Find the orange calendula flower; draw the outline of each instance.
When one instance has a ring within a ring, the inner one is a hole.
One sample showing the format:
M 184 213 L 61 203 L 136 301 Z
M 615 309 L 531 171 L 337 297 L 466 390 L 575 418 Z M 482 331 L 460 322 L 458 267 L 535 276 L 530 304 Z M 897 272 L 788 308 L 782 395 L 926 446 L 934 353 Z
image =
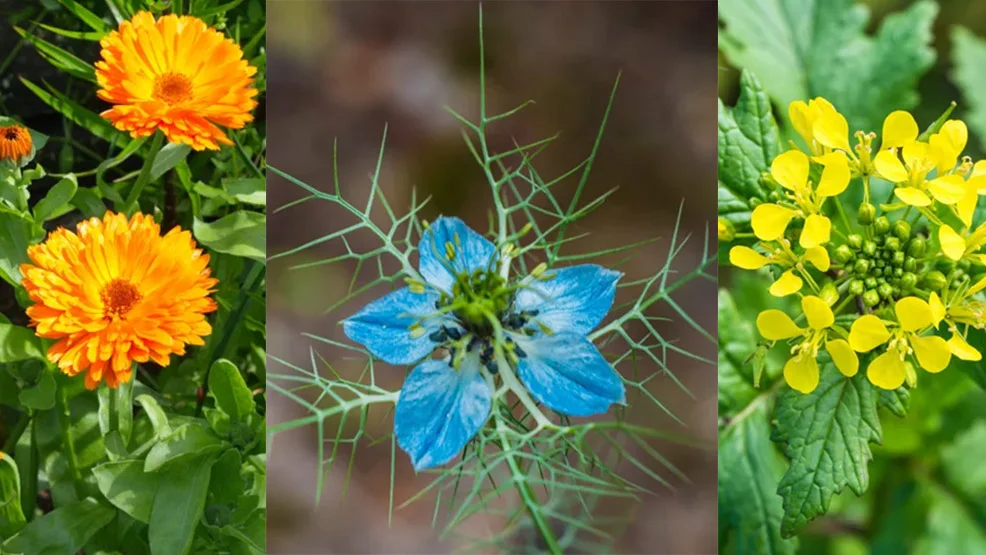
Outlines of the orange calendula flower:
M 152 361 L 163 366 L 168 365 L 171 354 L 185 355 L 185 344 L 201 345 L 212 330 L 204 315 L 218 308 L 209 296 L 218 280 L 210 277 L 209 256 L 198 249 L 190 233 L 176 227 L 161 237 L 160 228 L 151 217 L 138 213 L 128 220 L 125 215 L 108 213 L 102 219 L 92 218 L 78 224 L 76 233 L 60 228 L 52 232 L 44 243 L 29 247 L 28 254 L 34 264 L 22 264 L 23 284 L 34 304 L 26 310 L 39 337 L 59 340 L 48 350 L 48 358 L 69 376 L 86 371 L 85 386 L 94 390 L 104 379 L 111 389 L 132 378 L 132 362 Z
M 117 105 L 101 114 L 117 128 L 129 132 L 133 138 L 147 137 L 159 128 L 170 142 L 186 144 L 196 150 L 218 150 L 220 144 L 233 145 L 219 126 L 238 130 L 254 118 L 250 113 L 257 105 L 252 76 L 257 72 L 243 57 L 243 52 L 237 44 L 195 17 L 166 15 L 156 20 L 150 12 L 142 12 L 100 40 L 102 60 L 95 63 L 100 98 Z
M 9 160 L 17 163 L 31 154 L 33 146 L 32 139 L 29 130 L 25 127 L 16 124 L 8 126 L 0 126 L 0 162 Z

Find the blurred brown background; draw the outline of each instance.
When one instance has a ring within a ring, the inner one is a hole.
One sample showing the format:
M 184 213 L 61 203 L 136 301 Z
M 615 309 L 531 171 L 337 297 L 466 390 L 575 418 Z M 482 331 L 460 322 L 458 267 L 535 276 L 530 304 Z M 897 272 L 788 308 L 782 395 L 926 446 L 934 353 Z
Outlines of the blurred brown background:
M 588 156 L 617 73 L 623 74 L 608 125 L 584 197 L 589 200 L 613 187 L 620 188 L 601 209 L 574 225 L 570 234 L 590 233 L 576 248 L 590 250 L 610 248 L 659 236 L 664 239 L 637 250 L 633 259 L 620 267 L 630 281 L 652 275 L 663 265 L 679 205 L 684 201 L 684 230 L 693 235 L 675 265 L 684 273 L 701 261 L 704 235 L 715 215 L 716 2 L 537 2 L 487 2 L 484 6 L 489 113 L 498 113 L 533 98 L 537 103 L 490 129 L 492 149 L 562 134 L 538 159 L 541 175 L 556 176 Z M 446 105 L 473 119 L 478 109 L 477 3 L 469 2 L 345 2 L 274 0 L 268 2 L 269 64 L 268 128 L 270 165 L 324 190 L 331 188 L 333 140 L 338 139 L 340 181 L 354 199 L 365 200 L 384 124 L 390 125 L 380 182 L 395 210 L 407 205 L 413 186 L 421 197 L 434 196 L 423 216 L 456 215 L 483 230 L 491 205 L 488 186 L 462 140 L 458 123 L 442 109 Z M 445 553 L 464 550 L 461 539 L 439 540 L 431 525 L 433 498 L 394 512 L 393 525 L 387 527 L 390 445 L 361 444 L 346 495 L 341 499 L 347 457 L 328 473 L 322 503 L 314 507 L 318 440 L 314 427 L 275 436 L 271 446 L 268 475 L 269 553 Z M 671 477 L 675 492 L 651 483 L 657 493 L 638 504 L 613 504 L 607 509 L 633 518 L 615 546 L 619 553 L 702 554 L 716 552 L 716 375 L 714 366 L 678 357 L 667 363 L 696 397 L 692 400 L 665 376 L 652 381 L 649 389 L 687 425 L 683 429 L 654 407 L 641 404 L 629 412 L 633 421 L 693 436 L 712 446 L 706 450 L 663 443 L 658 449 L 689 476 L 691 484 Z M 309 332 L 345 341 L 337 322 L 385 290 L 376 290 L 328 315 L 323 311 L 344 294 L 355 264 L 341 264 L 289 271 L 291 265 L 344 254 L 343 244 L 331 241 L 303 254 L 270 262 L 268 284 L 268 352 L 308 368 L 311 346 L 345 372 L 347 361 L 332 360 L 340 354 L 301 335 Z M 268 253 L 275 254 L 337 230 L 353 221 L 326 202 L 311 202 L 271 215 L 268 228 Z M 673 297 L 698 323 L 715 334 L 716 285 L 708 280 L 692 282 Z M 703 357 L 715 361 L 713 344 L 678 320 L 658 323 L 661 334 Z M 398 452 L 395 501 L 398 505 L 430 482 L 429 476 L 416 477 L 404 453 Z M 272 175 L 268 190 L 274 209 L 304 196 L 300 189 Z M 270 424 L 301 416 L 300 407 L 270 392 Z M 371 435 L 387 434 L 393 422 L 380 411 L 367 424 Z M 496 523 L 472 520 L 461 532 L 479 534 Z M 577 180 L 560 186 L 560 200 L 566 204 Z M 396 368 L 387 387 L 399 388 L 404 373 Z M 376 247 L 375 242 L 358 243 L 361 236 L 350 245 L 355 249 Z M 655 306 L 653 315 L 674 316 L 665 306 Z M 625 470 L 631 479 L 646 481 L 639 471 Z M 271 373 L 289 371 L 271 361 Z

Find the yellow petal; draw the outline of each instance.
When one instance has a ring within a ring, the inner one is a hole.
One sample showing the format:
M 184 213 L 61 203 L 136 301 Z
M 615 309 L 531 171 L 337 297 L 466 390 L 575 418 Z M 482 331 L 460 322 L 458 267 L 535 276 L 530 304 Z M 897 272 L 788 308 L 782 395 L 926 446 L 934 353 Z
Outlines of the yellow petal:
M 802 190 L 807 186 L 807 182 L 809 171 L 809 158 L 803 153 L 796 150 L 790 150 L 777 156 L 772 163 L 770 172 L 773 177 L 779 184 L 788 189 L 794 191 Z
M 899 299 L 895 305 L 895 312 L 899 321 L 901 328 L 908 332 L 913 332 L 926 327 L 933 323 L 933 313 L 929 303 L 917 297 L 912 296 Z
M 936 292 L 930 292 L 928 303 L 931 311 L 933 325 L 937 328 L 947 313 L 946 308 Z M 986 284 L 986 277 L 981 282 Z
M 906 182 L 908 178 L 908 173 L 904 165 L 893 151 L 885 150 L 878 153 L 873 160 L 874 165 L 880 177 L 893 183 L 899 183 Z
M 958 216 L 965 226 L 971 226 L 973 217 L 978 201 L 979 194 L 977 190 L 977 185 L 972 182 L 963 182 L 964 194 L 962 198 L 956 205 Z M 986 178 L 977 178 L 985 180 L 986 182 Z
M 951 357 L 951 351 L 949 345 L 944 338 L 937 336 L 920 337 L 915 335 L 909 337 L 909 344 L 913 349 L 919 365 L 928 372 L 936 373 L 942 371 L 947 367 Z
M 946 172 L 954 168 L 957 159 L 967 144 L 968 132 L 966 125 L 961 120 L 949 120 L 944 123 L 940 131 L 929 138 L 929 155 L 933 157 L 939 174 Z
M 789 117 L 795 129 L 802 138 L 810 145 L 813 141 L 812 132 L 812 125 L 817 118 L 819 113 L 817 106 L 807 104 L 802 101 L 798 100 L 793 102 L 789 105 Z
M 966 247 L 964 239 L 947 224 L 943 224 L 939 229 L 938 236 L 942 251 L 947 257 L 953 260 L 958 260 L 962 258 Z
M 916 188 L 910 187 L 898 187 L 894 189 L 894 193 L 900 200 L 909 205 L 919 207 L 923 207 L 931 205 L 932 201 L 924 192 Z
M 861 352 L 867 352 L 888 341 L 890 337 L 890 333 L 882 321 L 877 316 L 870 314 L 862 316 L 853 322 L 850 331 L 849 342 L 854 351 Z
M 826 197 L 836 196 L 846 190 L 850 180 L 850 171 L 847 158 L 844 153 L 836 151 L 817 158 L 815 159 L 824 166 L 816 191 L 819 196 Z
M 811 295 L 803 297 L 801 302 L 803 311 L 806 316 L 810 327 L 816 330 L 821 330 L 830 327 L 834 322 L 834 314 L 826 302 L 822 299 L 816 296 Z
M 804 250 L 803 258 L 815 266 L 819 271 L 826 272 L 829 270 L 831 263 L 829 255 L 826 249 L 822 246 L 816 246 Z
M 964 181 L 960 176 L 954 175 L 947 175 L 932 180 L 928 182 L 928 188 L 935 199 L 944 204 L 949 205 L 954 204 L 961 200 L 966 195 Z
M 899 110 L 891 113 L 886 117 L 883 123 L 882 138 L 881 149 L 896 147 L 900 147 L 916 139 L 919 132 L 918 126 L 912 115 L 905 111 Z
M 975 163 L 973 167 L 972 171 L 970 175 L 970 179 L 982 176 L 986 176 L 986 160 L 980 160 Z
M 850 147 L 848 141 L 848 124 L 844 116 L 835 111 L 829 111 L 825 110 L 816 121 L 813 127 L 813 134 L 816 140 L 827 147 L 849 151 Z
M 961 360 L 972 361 L 980 361 L 982 357 L 981 353 L 976 349 L 967 343 L 963 337 L 959 333 L 954 333 L 948 341 L 948 345 L 952 354 Z
M 795 211 L 775 204 L 761 204 L 756 207 L 751 216 L 751 225 L 756 236 L 762 240 L 774 240 L 783 235 L 790 221 L 795 215 Z
M 830 239 L 831 227 L 831 223 L 828 217 L 817 214 L 807 216 L 799 241 L 800 246 L 806 249 L 827 243 Z
M 771 295 L 779 297 L 790 295 L 801 290 L 803 283 L 802 279 L 796 275 L 793 270 L 785 272 L 770 286 L 769 291 Z
M 785 380 L 790 387 L 802 393 L 810 393 L 817 387 L 819 380 L 819 369 L 816 360 L 810 356 L 805 355 L 798 357 L 794 357 L 788 360 L 784 367 L 783 372 Z
M 967 182 L 970 186 L 974 186 L 977 193 L 981 195 L 986 194 L 986 161 L 981 161 L 976 163 L 973 170 L 968 179 Z M 985 173 L 976 174 L 976 167 L 980 167 L 980 171 Z
M 769 263 L 769 259 L 751 248 L 744 246 L 733 246 L 729 252 L 729 259 L 731 264 L 740 268 L 748 270 L 755 270 L 761 268 Z
M 904 163 L 907 167 L 912 169 L 922 164 L 924 160 L 928 155 L 928 144 L 920 141 L 914 141 L 902 147 L 902 156 Z
M 986 288 L 986 277 L 983 278 L 976 282 L 968 291 L 967 295 L 971 295 L 976 293 Z
M 758 330 L 764 338 L 773 341 L 786 339 L 800 335 L 806 330 L 797 326 L 791 318 L 785 313 L 779 310 L 773 309 L 763 311 L 759 314 L 756 322 Z
M 894 350 L 883 353 L 871 362 L 867 370 L 867 377 L 875 386 L 888 390 L 893 390 L 903 385 L 905 379 L 906 373 L 904 362 L 900 357 L 898 351 Z
M 858 357 L 847 342 L 841 339 L 831 340 L 826 342 L 826 349 L 839 371 L 847 377 L 853 377 L 858 371 L 859 362 Z

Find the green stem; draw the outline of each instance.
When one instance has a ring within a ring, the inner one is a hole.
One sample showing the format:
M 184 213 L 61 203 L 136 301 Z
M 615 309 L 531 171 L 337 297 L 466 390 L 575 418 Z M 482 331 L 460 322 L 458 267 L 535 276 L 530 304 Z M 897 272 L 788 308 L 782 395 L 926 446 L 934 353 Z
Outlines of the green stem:
M 33 418 L 29 415 L 25 415 L 11 432 L 4 445 L 2 450 L 7 453 L 13 453 L 17 443 L 29 424 L 30 424 Z
M 35 515 L 37 504 L 37 484 L 39 469 L 39 458 L 37 446 L 37 418 L 32 417 L 30 427 L 30 444 L 28 448 L 27 460 L 25 462 L 24 469 L 21 474 L 22 480 L 21 503 L 23 512 L 28 522 L 32 521 Z
M 64 387 L 59 387 L 57 391 L 56 407 L 62 438 L 62 442 L 66 452 L 66 455 L 73 480 L 77 482 L 81 481 L 82 476 L 79 467 L 78 459 L 73 439 L 71 435 L 71 415 L 67 397 Z
M 140 171 L 135 184 L 131 190 L 123 206 L 123 211 L 129 215 L 133 213 L 136 208 L 141 192 L 150 180 L 153 163 L 158 153 L 163 146 L 164 136 L 162 132 L 156 132 L 153 137 L 149 152 Z

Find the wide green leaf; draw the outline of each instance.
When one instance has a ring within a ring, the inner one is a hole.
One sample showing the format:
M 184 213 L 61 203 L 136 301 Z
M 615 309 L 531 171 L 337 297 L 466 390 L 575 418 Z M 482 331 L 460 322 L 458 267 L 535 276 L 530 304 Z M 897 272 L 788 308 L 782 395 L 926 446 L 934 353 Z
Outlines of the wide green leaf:
M 20 482 L 17 465 L 9 455 L 0 452 L 0 538 L 10 537 L 24 527 L 26 519 L 21 506 L 20 491 Z
M 756 340 L 752 326 L 739 315 L 732 295 L 725 289 L 720 289 L 718 299 L 718 322 L 719 326 L 718 343 L 718 403 L 720 416 L 727 417 L 741 410 L 759 394 L 753 383 L 753 366 L 748 360 L 755 350 Z
M 853 0 L 731 0 L 719 3 L 720 29 L 719 46 L 732 64 L 754 72 L 785 113 L 790 102 L 821 96 L 832 102 L 848 119 L 851 127 L 879 131 L 883 116 L 895 110 L 913 108 L 918 100 L 916 85 L 919 79 L 934 63 L 935 53 L 931 46 L 931 27 L 938 10 L 937 4 L 928 0 L 916 2 L 904 11 L 887 16 L 873 37 L 866 35 L 869 17 L 867 7 Z
M 215 398 L 218 408 L 228 415 L 235 422 L 245 420 L 247 416 L 255 412 L 255 403 L 251 392 L 237 367 L 231 362 L 221 358 L 212 365 L 209 375 L 209 389 Z
M 204 510 L 214 456 L 197 456 L 191 458 L 187 458 L 171 466 L 162 476 L 152 508 L 149 527 L 149 539 L 151 551 L 156 555 L 182 555 L 189 552 L 195 532 Z
M 783 498 L 784 513 L 781 533 L 787 538 L 798 532 L 811 520 L 828 511 L 831 497 L 848 486 L 860 496 L 869 486 L 868 461 L 873 458 L 869 442 L 881 442 L 881 428 L 877 412 L 880 394 L 861 371 L 851 379 L 846 378 L 830 363 L 821 365 L 821 378 L 817 388 L 809 395 L 787 388 L 781 395 L 774 413 L 776 421 L 774 440 L 782 443 L 784 452 L 791 460 L 790 468 L 781 481 L 777 491 Z
M 986 553 L 986 530 L 977 521 L 975 517 L 961 501 L 948 492 L 938 487 L 930 486 L 928 494 L 930 504 L 924 533 L 915 546 L 913 551 L 914 555 L 949 555 Z
M 193 232 L 196 239 L 202 244 L 218 252 L 249 258 L 266 264 L 266 215 L 257 212 L 247 211 L 237 211 L 211 223 L 206 223 L 200 220 L 195 220 L 193 224 Z
M 980 38 L 967 29 L 956 26 L 952 32 L 952 60 L 954 68 L 952 76 L 961 93 L 964 100 L 964 106 L 967 111 L 963 119 L 975 135 L 979 138 L 980 144 L 986 147 L 986 74 L 982 71 L 986 64 L 986 40 Z
M 718 495 L 720 538 L 720 551 L 738 555 L 771 555 L 796 553 L 798 545 L 797 539 L 786 539 L 781 536 L 781 522 L 783 511 L 780 498 L 776 493 L 776 485 L 785 471 L 786 462 L 769 438 L 769 405 L 764 401 L 759 401 L 742 414 L 742 418 L 730 422 L 720 433 L 718 448 Z
M 761 200 L 766 199 L 766 194 L 760 183 L 761 174 L 769 170 L 770 163 L 780 152 L 779 132 L 771 110 L 770 102 L 753 73 L 744 71 L 740 79 L 740 94 L 736 106 L 731 109 L 726 107 L 720 99 L 718 107 L 718 145 L 719 215 L 740 226 L 749 223 L 751 209 L 750 200 L 754 198 Z
M 175 462 L 179 459 L 195 458 L 205 454 L 215 453 L 223 448 L 223 442 L 208 427 L 195 423 L 184 424 L 173 430 L 171 434 L 153 446 L 147 455 L 144 465 L 145 472 L 153 472 L 166 464 Z
M 44 516 L 33 521 L 17 534 L 3 544 L 4 551 L 14 554 L 37 555 L 64 555 L 78 552 L 94 534 L 113 520 L 115 513 L 113 509 L 101 504 L 91 497 L 60 507 Z
M 152 164 L 151 171 L 151 179 L 156 180 L 187 158 L 188 154 L 191 152 L 191 148 L 187 145 L 179 143 L 168 143 L 157 153 Z
M 950 485 L 965 498 L 971 501 L 978 501 L 981 509 L 986 513 L 986 467 L 983 463 L 986 459 L 986 420 L 979 420 L 975 425 L 959 434 L 952 443 L 944 447 L 941 451 L 942 470 Z
M 20 272 L 19 265 L 30 262 L 27 254 L 27 247 L 38 242 L 44 237 L 44 230 L 28 219 L 18 214 L 0 209 L 0 277 L 12 285 L 19 285 L 22 277 Z
M 163 473 L 145 473 L 143 469 L 143 461 L 135 460 L 124 461 L 110 462 L 99 465 L 92 470 L 101 493 L 115 506 L 137 520 L 146 523 L 150 521 L 151 513 L 154 500 Z
M 68 174 L 57 182 L 39 202 L 34 206 L 34 216 L 36 221 L 47 221 L 64 214 L 71 208 L 69 204 L 74 197 L 78 189 L 77 178 L 72 174 Z
M 45 359 L 44 350 L 40 338 L 29 328 L 4 323 L 0 323 L 0 363 L 9 363 L 32 359 Z

